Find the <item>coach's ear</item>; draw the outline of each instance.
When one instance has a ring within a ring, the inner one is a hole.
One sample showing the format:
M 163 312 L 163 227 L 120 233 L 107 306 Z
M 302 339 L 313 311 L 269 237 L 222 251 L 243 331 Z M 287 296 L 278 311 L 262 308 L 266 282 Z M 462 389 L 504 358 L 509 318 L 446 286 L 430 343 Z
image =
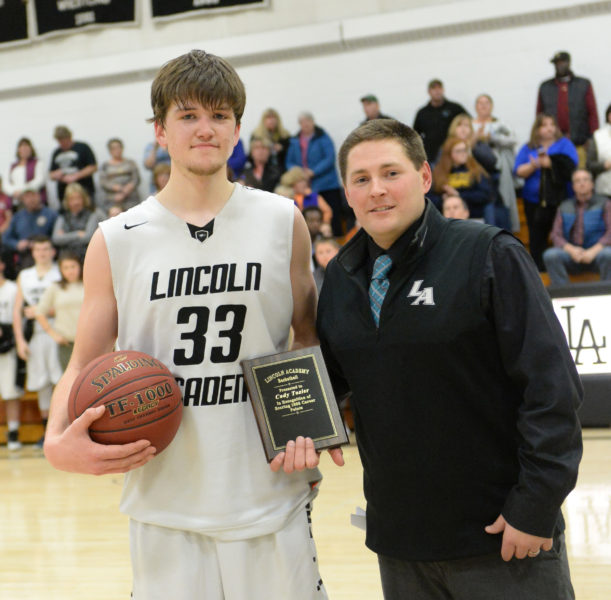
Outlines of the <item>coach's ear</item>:
M 425 195 L 430 189 L 432 185 L 432 173 L 431 168 L 428 162 L 429 161 L 425 161 L 421 167 L 419 171 L 421 179 L 422 185 L 422 190 Z

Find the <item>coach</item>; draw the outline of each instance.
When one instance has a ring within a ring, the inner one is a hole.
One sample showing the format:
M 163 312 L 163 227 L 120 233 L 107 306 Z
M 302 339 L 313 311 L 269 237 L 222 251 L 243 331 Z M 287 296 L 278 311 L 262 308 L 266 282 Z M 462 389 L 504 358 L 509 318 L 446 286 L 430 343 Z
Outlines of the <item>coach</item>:
M 420 137 L 410 128 L 392 119 L 366 122 L 349 135 L 339 152 L 340 169 L 348 201 L 362 227 L 328 266 L 319 304 L 318 333 L 337 395 L 352 392 L 357 441 L 364 468 L 364 485 L 367 502 L 367 546 L 378 554 L 385 599 L 437 600 L 446 599 L 493 600 L 518 597 L 525 600 L 566 600 L 574 598 L 564 543 L 561 504 L 575 484 L 583 446 L 576 410 L 582 399 L 581 385 L 562 330 L 530 256 L 510 234 L 482 224 L 443 218 L 425 196 L 431 185 L 431 173 Z

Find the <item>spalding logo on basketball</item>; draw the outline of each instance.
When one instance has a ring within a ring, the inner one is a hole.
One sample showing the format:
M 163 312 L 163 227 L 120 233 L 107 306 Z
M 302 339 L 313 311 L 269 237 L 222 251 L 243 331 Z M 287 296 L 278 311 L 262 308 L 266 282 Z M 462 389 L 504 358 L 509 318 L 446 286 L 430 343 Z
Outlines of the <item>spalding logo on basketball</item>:
M 183 404 L 180 389 L 168 368 L 158 360 L 142 352 L 128 350 L 108 353 L 93 360 L 80 372 L 71 389 L 68 406 L 70 421 L 74 420 L 89 408 L 104 405 L 106 409 L 104 415 L 92 423 L 89 430 L 91 438 L 98 443 L 109 444 L 122 444 L 144 439 L 149 440 L 159 454 L 172 440 L 180 424 Z

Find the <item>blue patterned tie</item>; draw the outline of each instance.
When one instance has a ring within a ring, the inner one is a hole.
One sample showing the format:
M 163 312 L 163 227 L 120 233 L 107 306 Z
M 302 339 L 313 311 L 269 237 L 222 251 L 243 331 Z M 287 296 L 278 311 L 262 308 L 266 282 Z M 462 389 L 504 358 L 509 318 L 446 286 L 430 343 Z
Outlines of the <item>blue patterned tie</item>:
M 372 278 L 369 289 L 369 298 L 372 315 L 377 327 L 379 326 L 380 312 L 384 299 L 389 287 L 389 282 L 387 275 L 392 265 L 392 260 L 388 255 L 382 254 L 376 260 L 374 264 Z

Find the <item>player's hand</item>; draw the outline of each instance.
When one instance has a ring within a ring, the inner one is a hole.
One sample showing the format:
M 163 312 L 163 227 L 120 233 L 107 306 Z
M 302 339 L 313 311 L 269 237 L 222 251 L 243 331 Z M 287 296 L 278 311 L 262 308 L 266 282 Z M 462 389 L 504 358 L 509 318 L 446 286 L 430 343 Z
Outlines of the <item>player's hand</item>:
M 27 361 L 30 353 L 29 346 L 26 341 L 16 341 L 16 348 L 18 356 L 23 360 Z
M 45 456 L 54 467 L 65 471 L 98 475 L 114 473 L 123 473 L 144 465 L 154 457 L 156 450 L 148 440 L 140 440 L 132 443 L 120 445 L 106 445 L 93 442 L 89 435 L 89 426 L 103 415 L 105 410 L 105 406 L 99 406 L 87 410 L 70 424 L 59 436 L 48 432 L 45 438 L 44 448 Z
M 296 440 L 287 442 L 286 451 L 279 454 L 271 461 L 270 466 L 271 470 L 276 472 L 283 468 L 286 473 L 291 473 L 294 471 L 301 471 L 305 469 L 312 469 L 318 466 L 320 459 L 320 454 L 316 450 L 312 439 L 298 436 Z M 339 466 L 343 466 L 344 462 L 341 448 L 331 448 L 329 453 L 334 463 Z
M 518 559 L 523 559 L 527 557 L 533 558 L 539 554 L 541 550 L 548 551 L 552 548 L 553 539 L 540 537 L 525 533 L 513 527 L 506 521 L 501 514 L 494 523 L 485 527 L 485 531 L 490 534 L 494 534 L 503 533 L 501 555 L 504 561 L 510 561 L 514 556 Z
M 35 306 L 27 305 L 29 306 L 24 306 L 23 310 L 24 316 L 28 319 L 34 319 L 36 316 L 36 308 Z
M 69 344 L 69 340 L 56 331 L 51 329 L 48 333 L 51 338 L 59 345 L 65 345 Z

